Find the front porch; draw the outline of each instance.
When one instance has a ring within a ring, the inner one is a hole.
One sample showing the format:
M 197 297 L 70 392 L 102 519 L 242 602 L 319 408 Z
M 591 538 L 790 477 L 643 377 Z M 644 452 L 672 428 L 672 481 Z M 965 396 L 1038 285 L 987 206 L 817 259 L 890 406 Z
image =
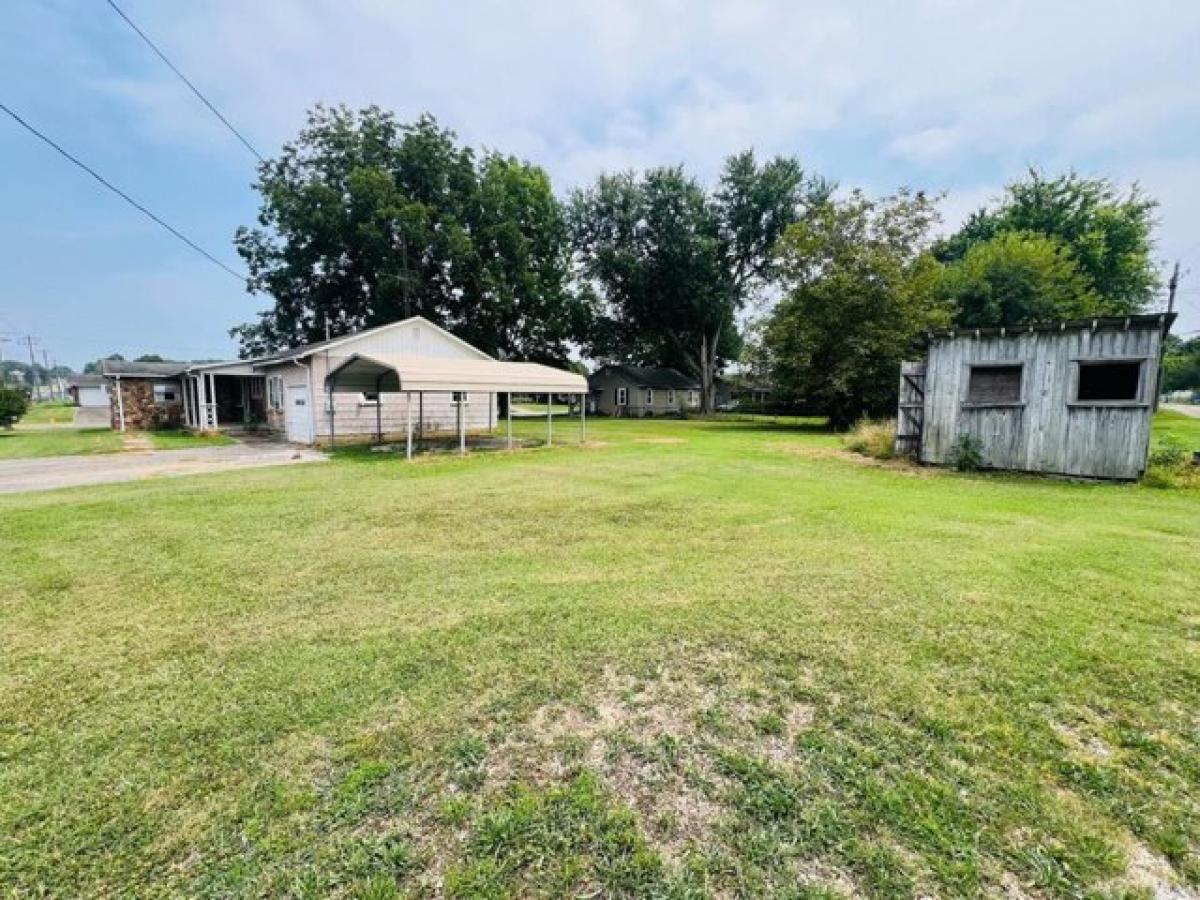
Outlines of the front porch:
M 221 363 L 191 367 L 182 377 L 183 419 L 184 428 L 201 431 L 227 430 L 266 423 L 265 377 L 255 372 L 250 363 Z

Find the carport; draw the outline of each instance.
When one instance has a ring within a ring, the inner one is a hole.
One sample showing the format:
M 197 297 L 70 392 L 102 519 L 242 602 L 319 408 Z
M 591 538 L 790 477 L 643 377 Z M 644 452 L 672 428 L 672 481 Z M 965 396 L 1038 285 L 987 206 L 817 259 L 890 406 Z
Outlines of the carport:
M 423 407 L 423 396 L 428 393 L 451 395 L 457 408 L 458 452 L 466 454 L 466 418 L 462 408 L 469 393 L 485 393 L 493 397 L 506 396 L 506 447 L 512 449 L 512 394 L 547 395 L 546 444 L 553 443 L 552 399 L 555 394 L 579 397 L 581 439 L 586 437 L 586 398 L 588 387 L 585 376 L 535 363 L 453 358 L 417 358 L 381 353 L 368 355 L 355 354 L 331 369 L 325 380 L 326 393 L 402 393 L 406 395 L 406 457 L 412 459 L 414 433 L 413 398 L 417 399 L 418 408 Z M 382 440 L 381 405 L 376 405 L 377 439 Z

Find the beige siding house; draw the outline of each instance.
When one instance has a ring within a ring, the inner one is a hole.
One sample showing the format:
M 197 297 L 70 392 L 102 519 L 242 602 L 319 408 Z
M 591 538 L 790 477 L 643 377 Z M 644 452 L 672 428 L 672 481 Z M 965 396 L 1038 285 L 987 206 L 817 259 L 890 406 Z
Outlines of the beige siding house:
M 640 367 L 624 365 L 607 365 L 596 371 L 588 379 L 591 406 L 594 411 L 608 416 L 630 416 L 677 415 L 684 411 L 700 409 L 700 383 L 672 368 Z
M 303 444 L 325 443 L 346 438 L 387 439 L 407 434 L 410 420 L 421 435 L 486 431 L 497 425 L 500 394 L 532 390 L 581 395 L 587 390 L 582 376 L 528 363 L 502 363 L 422 317 L 413 318 L 256 358 L 226 362 L 138 364 L 134 372 L 127 363 L 104 373 L 114 388 L 113 425 L 121 430 L 182 425 L 195 430 L 254 428 Z M 352 390 L 345 387 L 345 379 L 328 378 L 354 361 L 357 367 L 384 360 L 367 379 L 354 379 Z M 410 366 L 409 381 L 426 387 L 400 387 L 398 369 Z M 415 374 L 433 369 L 439 373 L 435 388 Z

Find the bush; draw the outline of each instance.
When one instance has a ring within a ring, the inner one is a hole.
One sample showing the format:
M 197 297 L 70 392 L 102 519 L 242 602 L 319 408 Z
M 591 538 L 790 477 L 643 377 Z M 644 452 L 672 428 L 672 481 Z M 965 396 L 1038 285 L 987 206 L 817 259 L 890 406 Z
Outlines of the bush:
M 30 401 L 28 393 L 22 389 L 14 387 L 0 386 L 0 427 L 9 427 L 23 416 L 28 410 Z
M 874 420 L 863 418 L 857 423 L 844 439 L 847 448 L 854 452 L 877 459 L 884 460 L 893 458 L 895 454 L 895 446 L 896 424 L 895 420 Z
M 984 464 L 982 442 L 977 438 L 969 434 L 961 434 L 956 441 L 949 454 L 948 459 L 949 464 L 958 470 L 964 472 L 971 472 L 979 470 Z
M 1146 471 L 1143 477 L 1143 483 L 1150 487 L 1165 488 L 1200 488 L 1200 468 L 1193 464 L 1189 450 L 1178 439 L 1167 437 L 1155 443 L 1150 452 Z

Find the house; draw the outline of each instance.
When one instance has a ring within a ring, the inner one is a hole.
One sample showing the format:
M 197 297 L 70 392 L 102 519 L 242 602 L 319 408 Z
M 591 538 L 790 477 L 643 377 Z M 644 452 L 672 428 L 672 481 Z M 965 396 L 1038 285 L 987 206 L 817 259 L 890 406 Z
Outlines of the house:
M 66 391 L 76 405 L 87 408 L 110 408 L 110 400 L 107 381 L 102 375 L 97 374 L 73 375 L 66 380 Z
M 588 377 L 590 403 L 594 411 L 611 416 L 642 416 L 678 414 L 682 411 L 700 408 L 700 383 L 672 368 L 640 367 L 615 364 L 603 366 Z
M 250 427 L 300 444 L 327 443 L 342 438 L 376 437 L 408 432 L 410 421 L 421 434 L 490 430 L 498 424 L 499 398 L 509 392 L 584 394 L 587 384 L 581 376 L 534 364 L 500 362 L 422 317 L 413 318 L 250 359 L 225 362 L 136 364 L 106 361 L 104 375 L 113 385 L 113 426 L 119 430 L 179 426 L 202 431 Z
M 1174 317 L 1169 313 L 999 328 L 951 330 L 930 335 L 926 359 L 902 366 L 896 448 L 931 464 L 950 464 L 964 435 L 974 439 L 986 467 L 1096 478 L 1137 479 L 1146 467 L 1163 339 Z
M 715 406 L 718 410 L 742 407 L 764 407 L 770 403 L 774 390 L 768 385 L 745 381 L 737 377 L 718 377 L 714 384 L 714 394 Z
M 101 374 L 108 387 L 111 426 L 115 430 L 150 430 L 180 428 L 183 422 L 183 411 L 180 375 L 188 363 L 180 362 L 137 362 L 114 359 L 101 360 Z

